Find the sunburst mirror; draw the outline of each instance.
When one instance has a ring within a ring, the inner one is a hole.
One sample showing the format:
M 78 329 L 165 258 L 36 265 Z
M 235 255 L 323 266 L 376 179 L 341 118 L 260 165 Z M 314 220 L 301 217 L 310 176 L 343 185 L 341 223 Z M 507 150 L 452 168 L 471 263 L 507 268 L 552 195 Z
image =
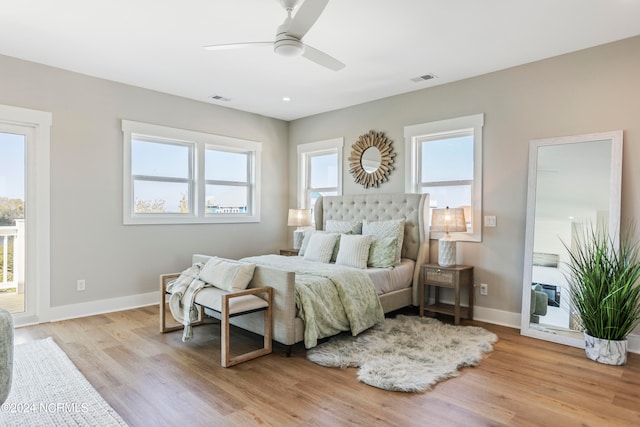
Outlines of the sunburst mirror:
M 350 163 L 350 172 L 353 176 L 356 183 L 363 185 L 365 188 L 372 187 L 377 187 L 382 183 L 388 181 L 388 177 L 393 168 L 395 154 L 392 145 L 393 141 L 386 137 L 383 132 L 376 132 L 372 130 L 365 134 L 361 135 L 358 139 L 352 146 L 351 156 L 348 159 Z

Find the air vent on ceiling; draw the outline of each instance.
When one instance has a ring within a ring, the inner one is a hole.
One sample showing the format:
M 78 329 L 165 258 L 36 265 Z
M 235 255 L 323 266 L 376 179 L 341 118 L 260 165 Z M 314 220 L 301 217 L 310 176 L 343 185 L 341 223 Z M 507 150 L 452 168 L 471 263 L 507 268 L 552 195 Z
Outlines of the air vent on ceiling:
M 412 78 L 411 81 L 416 82 L 420 82 L 437 78 L 438 77 L 433 74 L 427 74 L 414 78 Z
M 230 101 L 230 99 L 219 95 L 211 95 L 210 98 L 217 101 L 222 101 L 226 102 Z

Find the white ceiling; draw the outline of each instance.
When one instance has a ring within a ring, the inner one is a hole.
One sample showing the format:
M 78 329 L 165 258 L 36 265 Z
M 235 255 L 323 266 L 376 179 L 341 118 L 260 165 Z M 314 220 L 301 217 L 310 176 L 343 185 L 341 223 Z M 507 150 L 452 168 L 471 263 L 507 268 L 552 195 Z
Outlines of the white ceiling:
M 454 81 L 633 36 L 640 34 L 640 0 L 331 0 L 321 16 L 304 38 L 304 42 L 335 57 L 347 65 L 338 72 L 325 69 L 301 57 L 287 58 L 274 54 L 270 48 L 255 48 L 232 51 L 206 51 L 204 45 L 271 40 L 287 14 L 277 0 L 0 0 L 0 53 L 81 73 L 280 119 L 290 120 L 394 95 Z M 436 74 L 437 79 L 415 83 L 411 79 L 429 73 Z M 212 101 L 210 95 L 221 95 L 230 101 Z M 287 95 L 291 102 L 281 101 Z

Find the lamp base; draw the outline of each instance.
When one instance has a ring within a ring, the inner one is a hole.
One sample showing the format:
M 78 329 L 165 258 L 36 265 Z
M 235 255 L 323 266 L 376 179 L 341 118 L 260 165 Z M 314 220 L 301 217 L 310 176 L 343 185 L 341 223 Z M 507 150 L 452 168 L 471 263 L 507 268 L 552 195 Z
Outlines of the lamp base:
M 438 250 L 438 264 L 443 267 L 449 267 L 457 265 L 456 246 L 456 241 L 452 239 L 448 236 L 446 236 L 439 239 Z
M 304 236 L 304 230 L 299 229 L 293 231 L 293 249 L 299 250 L 301 247 Z

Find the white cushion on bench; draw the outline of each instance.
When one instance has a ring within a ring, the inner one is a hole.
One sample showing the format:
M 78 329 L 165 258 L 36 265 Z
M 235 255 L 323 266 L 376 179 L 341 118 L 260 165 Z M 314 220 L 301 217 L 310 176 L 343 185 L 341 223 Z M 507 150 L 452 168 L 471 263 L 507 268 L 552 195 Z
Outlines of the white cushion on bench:
M 253 295 L 245 295 L 229 299 L 229 315 L 266 308 L 268 307 L 268 302 L 260 297 Z M 220 312 L 222 311 L 222 295 L 230 293 L 214 287 L 207 287 L 200 290 L 197 294 L 195 299 L 195 303 L 214 310 Z

